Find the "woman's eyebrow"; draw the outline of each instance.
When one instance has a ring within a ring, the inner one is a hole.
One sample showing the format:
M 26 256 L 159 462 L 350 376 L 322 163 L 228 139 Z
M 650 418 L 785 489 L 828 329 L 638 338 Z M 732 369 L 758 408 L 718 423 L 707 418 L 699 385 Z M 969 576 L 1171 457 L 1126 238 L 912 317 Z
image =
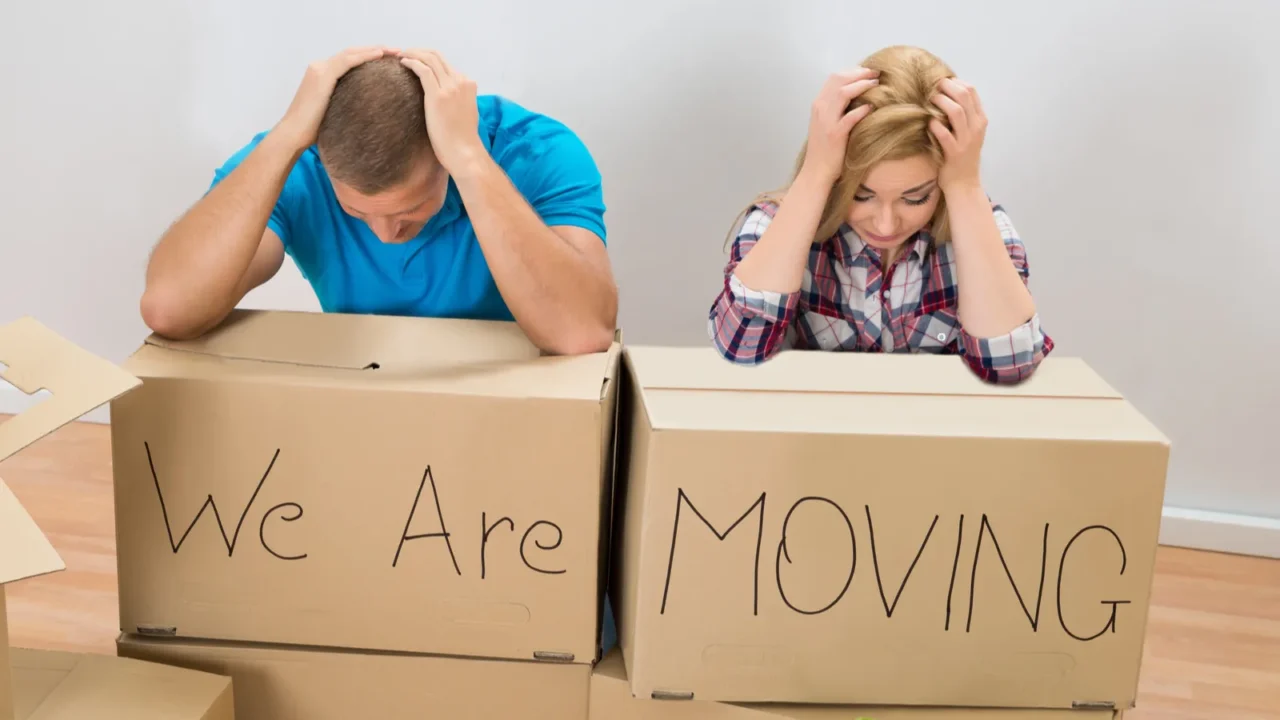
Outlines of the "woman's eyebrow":
M 924 190 L 935 184 L 937 180 L 930 180 L 913 188 L 908 189 L 900 194 L 904 195 L 910 195 L 915 194 Z M 860 185 L 858 190 L 875 195 L 877 193 L 864 185 Z

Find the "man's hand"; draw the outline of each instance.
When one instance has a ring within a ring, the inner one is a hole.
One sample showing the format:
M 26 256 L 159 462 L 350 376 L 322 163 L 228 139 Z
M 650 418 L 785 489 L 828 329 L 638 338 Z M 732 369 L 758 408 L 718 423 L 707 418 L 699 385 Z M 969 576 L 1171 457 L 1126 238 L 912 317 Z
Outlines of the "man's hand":
M 398 54 L 398 50 L 382 46 L 368 46 L 347 49 L 330 58 L 312 63 L 308 68 L 291 104 L 275 131 L 288 140 L 290 146 L 298 150 L 304 149 L 315 142 L 332 93 L 338 80 L 350 70 L 364 63 L 386 56 Z
M 478 133 L 478 116 L 476 83 L 451 67 L 437 52 L 429 50 L 406 50 L 400 54 L 402 63 L 417 74 L 423 85 L 428 134 L 437 159 L 449 174 L 456 178 L 466 174 L 487 155 Z

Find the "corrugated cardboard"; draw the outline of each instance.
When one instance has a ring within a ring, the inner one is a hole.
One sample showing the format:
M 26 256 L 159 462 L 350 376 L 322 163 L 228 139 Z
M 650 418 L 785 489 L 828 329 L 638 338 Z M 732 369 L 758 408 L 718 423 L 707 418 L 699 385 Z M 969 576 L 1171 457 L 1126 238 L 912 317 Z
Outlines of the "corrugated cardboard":
M 111 405 L 121 623 L 124 631 L 166 636 L 586 663 L 596 659 L 612 456 L 618 349 L 577 357 L 543 357 L 513 323 L 291 312 L 236 311 L 219 329 L 197 341 L 176 343 L 152 337 L 124 365 L 146 385 Z
M 0 720 L 162 720 L 233 720 L 230 679 L 110 657 L 47 652 L 8 647 L 5 585 L 65 569 L 65 564 L 4 481 L 0 479 Z M 139 386 L 138 378 L 72 344 L 33 319 L 25 318 L 0 327 L 0 376 L 23 392 L 48 395 L 18 416 L 0 422 L 0 462 L 81 415 Z
M 524 720 L 581 720 L 586 719 L 590 665 L 511 660 L 488 660 L 389 653 L 367 653 L 122 635 L 117 642 L 117 652 L 122 656 L 231 676 L 236 687 L 236 720 L 348 720 L 371 717 L 380 720 L 414 720 L 439 717 L 454 720 L 517 718 Z
M 13 649 L 13 661 L 16 720 L 213 720 L 235 720 L 232 680 L 222 675 L 193 671 L 160 664 L 109 656 L 20 649 Z
M 635 695 L 729 701 L 1026 708 L 1130 707 L 1135 700 L 1170 444 L 1142 415 L 1078 359 L 1050 358 L 1028 382 L 1010 388 L 982 384 L 957 357 L 789 352 L 759 367 L 734 366 L 704 349 L 628 348 L 619 452 L 620 544 L 614 570 L 620 638 Z
M 778 704 L 736 704 L 697 700 L 681 701 L 634 697 L 631 693 L 621 652 L 616 650 L 605 657 L 593 672 L 590 685 L 590 720 L 777 720 L 784 718 L 795 720 L 1121 720 L 1123 712 L 1107 710 L 1067 710 L 988 708 L 931 708 Z

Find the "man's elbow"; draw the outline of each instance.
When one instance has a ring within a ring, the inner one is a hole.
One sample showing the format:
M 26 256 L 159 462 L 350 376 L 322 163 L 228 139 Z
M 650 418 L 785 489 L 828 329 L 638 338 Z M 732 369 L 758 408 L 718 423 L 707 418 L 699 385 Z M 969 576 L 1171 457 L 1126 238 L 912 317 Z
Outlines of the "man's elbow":
M 544 345 L 542 349 L 547 352 L 558 355 L 581 355 L 607 351 L 614 341 L 616 331 L 602 323 L 598 323 L 575 328 L 551 338 Z
M 190 320 L 189 314 L 179 301 L 171 294 L 148 288 L 144 293 L 140 301 L 140 309 L 142 320 L 150 330 L 160 336 L 173 340 L 188 340 L 199 336 L 202 329 Z

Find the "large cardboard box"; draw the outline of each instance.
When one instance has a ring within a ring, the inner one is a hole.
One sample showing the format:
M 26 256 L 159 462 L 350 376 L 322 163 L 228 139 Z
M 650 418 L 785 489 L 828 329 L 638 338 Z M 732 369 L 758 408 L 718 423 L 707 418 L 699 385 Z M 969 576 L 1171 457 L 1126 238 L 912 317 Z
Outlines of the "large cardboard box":
M 545 663 L 528 660 L 492 660 L 404 654 L 294 648 L 276 646 L 121 635 L 116 650 L 122 656 L 230 676 L 236 687 L 236 720 L 350 720 L 361 717 L 382 720 L 414 720 L 437 717 L 452 720 L 488 720 L 496 718 L 520 718 L 524 720 L 586 720 L 591 665 Z
M 106 656 L 22 649 L 9 647 L 6 590 L 8 584 L 66 569 L 64 562 L 7 485 L 0 479 L 0 720 L 233 720 L 232 682 L 226 677 Z M 73 345 L 30 317 L 0 327 L 0 377 L 21 391 L 39 398 L 33 406 L 16 416 L 0 422 L 0 462 L 49 433 L 138 385 L 138 380 L 113 365 Z
M 1121 720 L 1124 712 L 1109 710 L 1068 710 L 992 708 L 899 707 L 852 705 L 742 704 L 695 700 L 684 701 L 637 698 L 631 693 L 621 652 L 615 649 L 606 656 L 594 670 L 591 677 L 589 715 L 590 720 L 779 720 L 784 718 L 794 720 Z
M 711 350 L 636 347 L 626 350 L 625 430 L 620 430 L 619 504 L 622 530 L 614 572 L 620 635 L 633 690 L 637 696 L 735 701 L 979 707 L 1128 709 L 1136 697 L 1170 443 L 1129 403 L 1079 359 L 1051 357 L 1029 381 L 1009 388 L 984 384 L 956 357 L 791 352 L 758 367 L 731 366 Z
M 153 336 L 123 365 L 145 385 L 111 405 L 121 626 L 125 632 L 175 637 L 591 663 L 597 656 L 613 457 L 612 447 L 619 349 L 577 357 L 542 356 L 514 323 L 290 312 L 237 311 L 216 330 L 198 341 L 170 342 Z

